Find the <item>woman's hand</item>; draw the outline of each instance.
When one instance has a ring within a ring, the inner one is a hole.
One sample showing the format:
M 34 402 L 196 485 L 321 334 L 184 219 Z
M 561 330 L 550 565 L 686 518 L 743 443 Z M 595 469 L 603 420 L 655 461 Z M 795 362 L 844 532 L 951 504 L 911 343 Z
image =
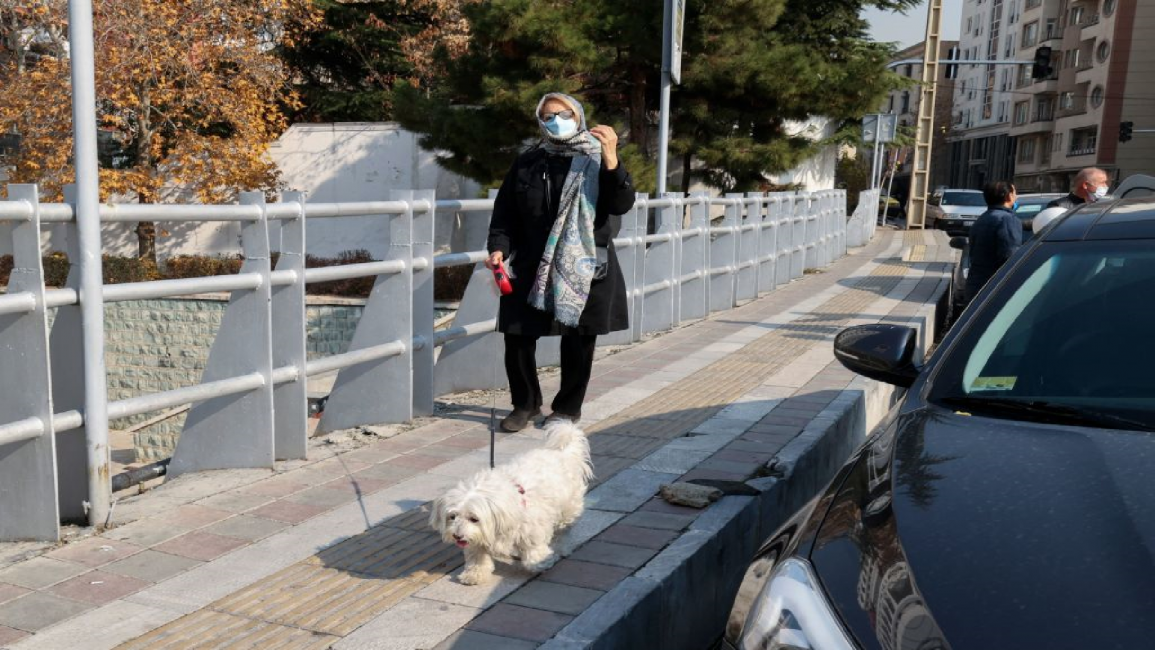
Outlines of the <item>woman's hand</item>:
M 484 263 L 487 269 L 493 270 L 499 267 L 503 261 L 503 253 L 500 251 L 494 251 L 489 256 Z
M 603 164 L 607 170 L 617 169 L 618 163 L 617 147 L 618 141 L 618 136 L 612 126 L 604 125 L 599 125 L 590 129 L 590 133 L 601 143 Z

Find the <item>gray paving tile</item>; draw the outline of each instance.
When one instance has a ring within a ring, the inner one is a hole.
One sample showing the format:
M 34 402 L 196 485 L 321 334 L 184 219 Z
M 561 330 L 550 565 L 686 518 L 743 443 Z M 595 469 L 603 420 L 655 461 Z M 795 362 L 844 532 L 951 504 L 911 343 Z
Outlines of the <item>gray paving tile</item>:
M 32 593 L 0 606 L 0 625 L 30 632 L 35 632 L 92 608 L 94 605 L 39 592 Z
M 657 552 L 656 550 L 598 541 L 595 539 L 579 549 L 570 556 L 572 559 L 621 567 L 635 569 L 643 565 Z
M 566 558 L 540 576 L 540 580 L 571 585 L 606 591 L 631 574 L 630 569 L 602 564 L 581 561 Z
M 530 641 L 495 635 L 469 630 L 462 630 L 455 633 L 436 646 L 433 650 L 534 650 L 538 644 Z
M 212 525 L 204 529 L 204 532 L 254 541 L 264 538 L 289 526 L 287 523 L 250 515 L 238 515 Z
M 531 641 L 544 641 L 550 638 L 572 620 L 571 616 L 535 609 L 499 603 L 471 622 L 466 628 L 498 636 L 506 636 Z
M 88 570 L 85 566 L 45 557 L 38 557 L 18 564 L 0 571 L 0 581 L 11 584 L 32 589 L 39 589 L 73 577 Z
M 577 616 L 603 595 L 603 591 L 564 584 L 534 580 L 504 599 L 505 603 Z
M 621 523 L 634 526 L 679 531 L 690 525 L 697 517 L 693 515 L 685 515 L 661 513 L 646 511 L 640 511 L 626 516 Z
M 193 559 L 152 550 L 147 550 L 137 554 L 105 566 L 103 570 L 113 573 L 131 577 L 154 583 L 159 582 L 203 563 Z

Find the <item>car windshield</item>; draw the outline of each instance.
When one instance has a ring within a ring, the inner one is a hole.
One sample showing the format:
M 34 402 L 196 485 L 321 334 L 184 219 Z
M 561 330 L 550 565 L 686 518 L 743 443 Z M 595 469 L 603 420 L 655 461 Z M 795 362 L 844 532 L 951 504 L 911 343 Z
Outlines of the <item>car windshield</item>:
M 949 205 L 971 207 L 986 207 L 985 199 L 982 193 L 974 192 L 945 192 L 942 201 L 942 205 Z
M 1114 428 L 1155 430 L 1155 346 L 1150 345 L 1150 334 L 1155 331 L 1155 302 L 1150 299 L 1151 287 L 1155 285 L 1155 246 L 1149 241 L 1048 242 L 1037 249 L 986 301 L 947 355 L 934 378 L 928 400 L 954 410 L 1041 421 L 1092 424 Z
M 1048 197 L 1044 199 L 1020 199 L 1015 210 L 1016 215 L 1021 217 L 1028 216 L 1032 216 L 1043 210 L 1047 204 L 1054 200 Z

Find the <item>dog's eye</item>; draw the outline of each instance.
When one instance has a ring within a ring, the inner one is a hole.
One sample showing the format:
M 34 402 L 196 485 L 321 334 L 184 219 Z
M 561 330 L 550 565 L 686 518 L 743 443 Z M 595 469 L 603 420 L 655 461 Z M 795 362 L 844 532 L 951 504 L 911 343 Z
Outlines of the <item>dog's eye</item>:
M 480 520 L 476 517 L 469 517 L 469 521 L 472 523 L 478 523 L 479 521 Z
M 448 516 L 448 520 L 451 521 L 455 520 L 457 516 L 456 514 L 451 514 L 449 515 Z

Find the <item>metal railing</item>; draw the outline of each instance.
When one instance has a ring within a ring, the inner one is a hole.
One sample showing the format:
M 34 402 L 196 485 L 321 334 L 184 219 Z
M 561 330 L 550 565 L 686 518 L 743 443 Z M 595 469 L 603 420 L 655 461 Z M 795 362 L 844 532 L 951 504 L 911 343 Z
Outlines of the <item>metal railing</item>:
M 82 250 L 74 203 L 40 204 L 35 185 L 9 185 L 9 200 L 0 202 L 0 221 L 11 222 L 14 266 L 7 294 L 0 295 L 0 508 L 0 540 L 59 538 L 59 521 L 91 518 L 90 506 L 107 513 L 111 495 L 107 447 L 107 421 L 192 403 L 169 468 L 170 475 L 212 469 L 273 466 L 276 460 L 304 458 L 307 452 L 307 377 L 338 372 L 318 428 L 321 433 L 366 424 L 401 422 L 433 412 L 435 396 L 504 384 L 504 373 L 477 372 L 494 364 L 497 301 L 491 275 L 479 264 L 484 258 L 484 227 L 467 229 L 467 251 L 434 255 L 434 215 L 437 210 L 477 213 L 475 219 L 488 219 L 493 200 L 437 201 L 431 191 L 393 192 L 387 202 L 307 203 L 301 193 L 286 193 L 278 203 L 267 203 L 260 193 L 242 193 L 239 205 L 100 205 L 99 222 L 240 222 L 243 264 L 237 275 L 100 285 L 98 301 L 148 300 L 221 290 L 231 294 L 202 376 L 190 386 L 100 403 L 103 421 L 91 423 L 85 412 L 91 397 L 83 369 L 92 352 L 81 311 L 87 296 L 75 261 L 64 288 L 45 288 L 41 257 L 41 227 L 64 223 L 71 261 L 100 256 L 101 250 Z M 602 344 L 622 344 L 743 303 L 844 255 L 848 246 L 864 245 L 873 234 L 877 192 L 863 192 L 854 215 L 847 217 L 844 191 L 734 195 L 718 198 L 669 194 L 654 199 L 640 194 L 613 241 L 626 282 L 632 329 L 600 338 Z M 305 284 L 355 277 L 376 278 L 347 352 L 322 358 L 306 359 Z M 388 252 L 384 260 L 324 268 L 305 268 L 307 220 L 379 217 Z M 451 328 L 434 331 L 434 268 L 474 264 L 475 268 Z M 556 352 L 543 340 L 540 364 L 556 363 Z M 104 448 L 103 462 L 90 463 L 92 448 Z M 722 218 L 712 223 L 710 209 L 724 211 Z M 57 309 L 49 327 L 49 309 Z

